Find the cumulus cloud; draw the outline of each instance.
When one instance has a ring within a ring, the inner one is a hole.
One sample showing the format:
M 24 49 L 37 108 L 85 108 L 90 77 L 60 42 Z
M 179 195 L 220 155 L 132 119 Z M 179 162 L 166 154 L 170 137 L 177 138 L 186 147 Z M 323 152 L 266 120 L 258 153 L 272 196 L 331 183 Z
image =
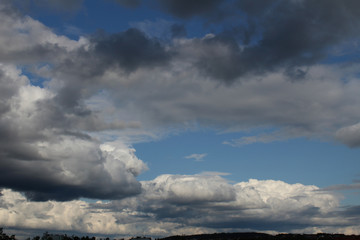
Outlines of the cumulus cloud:
M 75 100 L 61 98 L 61 92 L 56 92 L 55 88 L 43 88 L 32 85 L 30 80 L 16 67 L 11 63 L 36 63 L 39 59 L 57 62 L 62 55 L 79 47 L 84 44 L 54 34 L 40 23 L 28 17 L 22 17 L 16 14 L 4 13 L 6 5 L 1 4 L 2 11 L 1 17 L 10 24 L 4 24 L 0 30 L 5 36 L 0 46 L 2 53 L 2 61 L 8 63 L 0 65 L 1 96 L 0 101 L 1 114 L 0 118 L 1 140 L 1 175 L 0 185 L 25 192 L 27 197 L 34 200 L 68 200 L 81 197 L 100 198 L 105 199 L 118 198 L 140 193 L 140 184 L 135 178 L 138 174 L 146 169 L 146 165 L 134 155 L 134 150 L 125 144 L 103 143 L 89 135 L 89 132 L 100 131 L 108 129 L 120 129 L 136 127 L 132 124 L 118 121 L 109 122 L 86 107 L 80 99 L 75 96 Z M 50 53 L 55 51 L 61 53 L 56 61 L 51 54 L 45 56 L 36 51 L 48 47 Z M 27 58 L 27 51 L 31 51 L 34 56 Z M 7 48 L 8 41 L 13 42 Z M 112 144 L 112 148 L 105 147 Z
M 53 79 L 49 82 L 43 81 L 42 87 L 32 85 L 31 80 L 23 74 L 20 67 L 13 64 L 33 64 L 36 69 L 39 61 L 47 61 L 56 65 L 64 61 L 72 51 L 81 51 L 88 42 L 72 41 L 65 37 L 56 35 L 49 29 L 37 21 L 20 15 L 5 2 L 0 5 L 2 18 L 4 23 L 0 30 L 2 34 L 0 49 L 2 58 L 0 68 L 1 95 L 0 99 L 1 163 L 0 186 L 10 188 L 24 192 L 29 199 L 40 201 L 51 199 L 63 201 L 84 197 L 106 199 L 116 199 L 140 193 L 142 185 L 134 178 L 147 168 L 145 164 L 134 155 L 135 150 L 125 143 L 101 140 L 90 133 L 105 131 L 110 129 L 117 130 L 139 127 L 138 125 L 117 120 L 112 121 L 93 111 L 85 103 L 80 90 L 75 86 L 66 86 L 61 79 Z M 40 71 L 50 71 L 45 65 Z
M 204 227 L 218 231 L 238 231 L 242 229 L 250 229 L 283 231 L 300 227 L 332 225 L 336 225 L 339 220 L 329 218 L 339 205 L 339 200 L 337 196 L 329 192 L 318 191 L 318 187 L 299 184 L 288 184 L 282 181 L 266 180 L 251 180 L 234 184 L 227 183 L 223 178 L 215 175 L 163 175 L 151 181 L 142 182 L 145 191 L 136 198 L 112 202 L 112 208 L 121 209 L 128 207 L 135 208 L 139 212 L 151 214 L 159 221 L 167 221 L 185 224 L 191 226 Z M 327 223 L 321 222 L 326 219 Z
M 146 192 L 146 197 L 152 199 L 159 199 L 171 202 L 179 203 L 212 202 L 232 201 L 235 197 L 235 193 L 231 185 L 229 184 L 223 179 L 221 177 L 208 175 L 187 176 L 183 175 L 161 175 L 152 181 L 146 182 L 142 182 L 144 188 Z
M 220 176 L 199 174 L 200 175 L 162 175 L 150 181 L 142 182 L 143 190 L 140 195 L 118 201 L 89 203 L 84 201 L 57 202 L 53 201 L 43 202 L 35 202 L 27 200 L 22 194 L 4 188 L 0 197 L 0 224 L 4 224 L 8 227 L 19 227 L 31 229 L 36 229 L 45 227 L 57 230 L 79 231 L 85 233 L 91 233 L 114 234 L 122 236 L 127 236 L 135 234 L 145 234 L 155 236 L 163 236 L 175 234 L 207 233 L 217 231 L 261 230 L 290 231 L 296 231 L 300 229 L 312 233 L 327 229 L 338 232 L 356 233 L 357 224 L 353 220 L 358 218 L 358 207 L 347 208 L 343 209 L 339 208 L 339 199 L 337 195 L 326 191 L 319 191 L 319 187 L 299 184 L 289 184 L 281 181 L 252 179 L 248 181 L 231 184 Z

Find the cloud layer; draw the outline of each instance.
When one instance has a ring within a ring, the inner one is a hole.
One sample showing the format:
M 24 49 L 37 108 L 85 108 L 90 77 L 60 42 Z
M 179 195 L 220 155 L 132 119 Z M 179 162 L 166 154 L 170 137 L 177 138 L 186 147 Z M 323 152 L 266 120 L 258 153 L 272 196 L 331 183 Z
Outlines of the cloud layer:
M 209 232 L 250 230 L 295 231 L 301 228 L 303 232 L 332 231 L 359 234 L 356 222 L 358 215 L 351 209 L 339 210 L 339 197 L 330 192 L 322 191 L 317 187 L 298 184 L 288 184 L 281 181 L 252 179 L 246 182 L 231 184 L 219 176 L 213 175 L 202 174 L 198 175 L 162 175 L 151 181 L 142 182 L 143 192 L 138 196 L 118 201 L 89 203 L 82 201 L 58 202 L 34 202 L 26 200 L 21 194 L 10 190 L 3 190 L 0 199 L 0 223 L 10 227 L 19 227 L 32 229 L 43 228 L 48 228 L 56 230 L 67 230 L 94 233 L 125 235 L 143 234 L 155 236 L 164 236 L 174 234 L 185 234 Z
M 26 192 L 28 197 L 35 200 L 68 200 L 82 197 L 113 199 L 140 193 L 140 183 L 134 178 L 147 167 L 136 157 L 130 145 L 134 136 L 153 134 L 158 134 L 170 127 L 185 127 L 197 124 L 223 129 L 235 129 L 263 127 L 279 128 L 280 132 L 256 138 L 250 141 L 269 141 L 303 136 L 328 139 L 336 139 L 352 147 L 359 146 L 358 122 L 360 118 L 359 95 L 360 86 L 357 76 L 358 65 L 312 64 L 319 54 L 315 52 L 355 35 L 356 24 L 341 30 L 332 29 L 327 13 L 340 17 L 339 24 L 347 25 L 349 19 L 356 19 L 357 13 L 348 0 L 343 3 L 331 2 L 323 14 L 316 17 L 316 29 L 325 26 L 335 36 L 331 39 L 321 34 L 315 40 L 313 32 L 300 32 L 308 44 L 297 47 L 291 55 L 281 56 L 287 46 L 293 49 L 299 39 L 282 40 L 283 27 L 266 25 L 262 39 L 247 46 L 243 46 L 222 33 L 206 35 L 202 38 L 176 38 L 167 43 L 148 36 L 136 28 L 113 34 L 99 33 L 89 38 L 80 38 L 77 42 L 56 34 L 44 25 L 28 16 L 23 16 L 5 1 L 0 6 L 2 26 L 0 48 L 2 64 L 0 68 L 1 93 L 0 116 L 2 168 L 1 186 Z M 314 17 L 323 4 L 301 1 L 273 5 L 264 4 L 264 9 L 282 10 L 287 4 L 297 14 L 295 19 L 288 12 L 279 19 L 275 19 L 271 11 L 259 23 L 284 21 L 289 18 L 300 21 L 298 29 L 310 29 L 299 15 L 309 8 L 309 17 Z M 239 6 L 252 18 L 257 16 L 249 3 Z M 296 73 L 301 73 L 302 81 L 296 81 L 288 67 L 297 65 Z M 189 17 L 196 12 L 205 14 L 208 10 L 201 10 L 194 7 L 194 13 L 177 13 L 181 17 Z M 246 140 L 231 140 L 233 146 L 250 142 Z M 168 2 L 163 6 L 169 9 L 181 2 Z M 323 42 L 323 38 L 329 39 L 323 47 L 315 47 L 317 42 Z M 218 83 L 229 79 L 235 79 L 231 85 Z M 263 69 L 260 75 L 251 69 Z M 311 56 L 309 61 L 301 61 L 307 56 Z M 280 56 L 279 60 L 265 58 Z M 215 0 L 210 7 L 221 3 Z M 310 4 L 316 4 L 315 8 L 305 6 Z M 256 65 L 252 59 L 258 59 Z
M 351 147 L 360 147 L 360 100 L 359 63 L 352 59 L 347 49 L 357 49 L 359 29 L 359 3 L 355 1 L 255 1 L 197 1 L 151 1 L 149 6 L 181 19 L 195 19 L 219 29 L 203 36 L 189 37 L 185 25 L 164 23 L 170 39 L 158 39 L 139 29 L 139 24 L 125 31 L 110 34 L 102 31 L 74 40 L 58 34 L 38 21 L 18 11 L 11 1 L 1 1 L 0 6 L 0 148 L 0 187 L 4 188 L 0 197 L 0 223 L 13 228 L 47 228 L 122 235 L 139 234 L 163 235 L 220 231 L 256 230 L 295 231 L 334 231 L 358 234 L 359 207 L 339 209 L 339 196 L 316 187 L 271 180 L 253 180 L 231 184 L 222 177 L 210 174 L 188 175 L 162 175 L 150 181 L 139 181 L 135 178 L 148 168 L 136 155 L 132 143 L 156 138 L 169 132 L 195 127 L 203 127 L 229 131 L 240 131 L 244 129 L 272 129 L 255 136 L 251 135 L 240 139 L 230 139 L 224 143 L 236 146 L 258 142 L 265 143 L 299 137 L 319 138 L 329 141 L 337 141 Z M 82 1 L 52 1 L 48 7 L 74 11 L 82 6 Z M 120 4 L 135 8 L 146 2 L 118 0 Z M 93 203 L 77 200 L 83 197 L 111 201 Z M 200 160 L 206 155 L 194 154 L 186 157 Z

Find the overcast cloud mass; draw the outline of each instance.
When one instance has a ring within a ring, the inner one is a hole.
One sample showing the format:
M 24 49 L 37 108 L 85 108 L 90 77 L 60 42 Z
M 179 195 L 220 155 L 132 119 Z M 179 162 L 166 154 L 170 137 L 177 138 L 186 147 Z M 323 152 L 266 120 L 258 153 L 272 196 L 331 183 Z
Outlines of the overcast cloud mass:
M 256 1 L 244 0 L 228 1 L 216 0 L 199 1 L 169 0 L 135 1 L 113 0 L 109 2 L 129 11 L 145 6 L 173 18 L 167 21 L 133 23 L 129 28 L 114 33 L 100 30 L 74 38 L 61 34 L 32 16 L 36 9 L 47 9 L 55 14 L 75 15 L 84 9 L 88 1 L 7 1 L 0 2 L 0 188 L 0 225 L 10 229 L 43 229 L 119 235 L 123 236 L 142 235 L 161 236 L 222 231 L 331 232 L 359 234 L 360 211 L 358 206 L 341 206 L 342 197 L 335 187 L 323 189 L 314 185 L 292 184 L 277 180 L 260 180 L 252 179 L 235 183 L 228 181 L 222 173 L 202 173 L 194 175 L 164 174 L 147 181 L 140 181 L 136 178 L 150 168 L 147 160 L 138 159 L 133 144 L 140 142 L 151 141 L 190 129 L 208 128 L 221 132 L 238 132 L 256 129 L 268 129 L 249 136 L 229 139 L 219 144 L 237 147 L 258 143 L 263 144 L 297 138 L 305 138 L 337 143 L 353 149 L 360 147 L 360 91 L 358 51 L 360 28 L 360 2 L 355 0 L 302 0 Z M 194 35 L 187 27 L 187 21 L 197 21 L 207 32 L 201 36 Z M 206 163 L 207 153 L 183 153 L 183 159 Z M 152 24 L 162 31 L 152 32 Z

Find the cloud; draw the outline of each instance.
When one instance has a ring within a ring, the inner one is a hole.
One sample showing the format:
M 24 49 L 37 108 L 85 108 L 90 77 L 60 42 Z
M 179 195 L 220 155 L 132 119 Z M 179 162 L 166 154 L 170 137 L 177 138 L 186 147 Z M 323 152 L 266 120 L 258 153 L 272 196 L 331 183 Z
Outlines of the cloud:
M 47 112 L 42 119 L 52 118 L 57 126 L 71 121 L 72 127 L 87 131 L 103 131 L 107 129 L 124 129 L 142 127 L 143 131 L 154 131 L 172 126 L 181 127 L 188 124 L 197 123 L 202 125 L 236 129 L 259 127 L 272 127 L 284 129 L 284 137 L 313 136 L 323 138 L 332 138 L 339 129 L 357 122 L 360 114 L 356 107 L 360 101 L 356 91 L 359 87 L 356 75 L 356 64 L 343 66 L 320 64 L 298 69 L 306 72 L 302 81 L 293 82 L 287 67 L 283 66 L 276 71 L 268 71 L 264 68 L 264 74 L 260 75 L 247 73 L 246 77 L 237 77 L 239 68 L 234 54 L 243 54 L 243 49 L 234 41 L 222 35 L 208 35 L 203 38 L 188 39 L 184 38 L 176 39 L 169 45 L 147 36 L 136 28 L 114 34 L 98 34 L 88 39 L 82 38 L 78 41 L 73 41 L 63 36 L 56 35 L 40 23 L 28 17 L 24 18 L 16 15 L 2 14 L 3 21 L 10 23 L 2 26 L 3 39 L 13 43 L 10 48 L 0 44 L 5 61 L 12 63 L 20 63 L 25 60 L 33 64 L 32 73 L 48 80 L 45 84 L 54 94 L 53 101 L 41 101 Z M 231 78 L 235 77 L 240 81 L 231 85 L 220 85 L 215 81 L 209 81 L 208 74 L 222 76 L 221 64 L 225 68 L 235 68 L 224 71 Z M 96 109 L 97 115 L 88 103 L 93 99 L 100 96 L 98 92 L 103 92 L 104 104 Z M 104 105 L 112 105 L 114 110 L 113 118 L 103 122 Z M 264 141 L 267 136 L 259 134 L 255 141 Z M 38 46 L 49 51 L 45 54 L 37 52 Z M 67 122 L 61 116 L 62 112 L 67 112 Z M 34 54 L 27 59 L 29 48 Z M 343 8 L 349 9 L 347 1 Z M 48 65 L 43 66 L 43 61 L 48 61 Z
M 224 141 L 223 144 L 227 144 L 232 146 L 235 147 L 239 147 L 245 145 L 256 143 L 268 143 L 276 141 L 283 141 L 289 139 L 290 137 L 286 135 L 280 133 L 274 132 L 276 133 L 265 134 L 261 134 L 257 136 L 246 136 L 239 139 L 233 139 L 229 141 Z
M 193 176 L 179 175 L 162 175 L 149 182 L 142 182 L 144 188 L 147 193 L 146 197 L 152 199 L 158 199 L 181 204 L 189 204 L 199 202 L 217 202 L 230 201 L 235 199 L 235 194 L 234 190 L 230 184 L 220 177 L 208 175 L 197 175 Z
M 360 145 L 360 123 L 358 123 L 353 125 L 344 127 L 339 129 L 335 134 L 335 135 L 338 140 L 351 147 L 359 147 Z
M 289 81 L 288 66 L 280 64 L 276 71 L 262 66 L 261 51 L 252 56 L 258 56 L 263 75 L 254 74 L 246 70 L 246 79 L 238 71 L 238 58 L 250 53 L 259 44 L 265 44 L 263 39 L 245 51 L 233 38 L 218 34 L 208 35 L 202 38 L 174 38 L 171 43 L 164 43 L 134 28 L 115 34 L 102 33 L 75 41 L 56 34 L 44 25 L 30 17 L 23 17 L 7 3 L 1 3 L 0 49 L 1 70 L 0 75 L 0 93 L 1 169 L 0 186 L 24 192 L 32 200 L 69 200 L 81 197 L 108 199 L 115 199 L 139 194 L 142 188 L 135 177 L 146 169 L 146 165 L 136 157 L 130 141 L 121 141 L 144 134 L 155 135 L 169 129 L 181 129 L 192 124 L 220 129 L 236 129 L 266 127 L 285 129 L 291 133 L 291 137 L 303 136 L 331 139 L 335 137 L 349 146 L 357 146 L 356 139 L 360 99 L 358 92 L 360 87 L 357 75 L 358 65 L 319 64 L 307 66 L 303 81 Z M 330 2 L 356 18 L 356 10 L 350 9 L 349 1 L 343 4 Z M 209 74 L 221 80 L 236 78 L 232 85 L 221 84 L 209 78 Z M 44 80 L 37 86 L 32 85 L 33 75 Z M 347 37 L 354 33 L 347 27 L 342 30 Z M 344 39 L 339 37 L 331 40 L 328 46 Z M 271 35 L 271 27 L 265 35 L 264 40 Z M 335 16 L 340 13 L 329 7 L 326 11 L 334 11 Z M 327 17 L 322 15 L 319 18 L 319 24 Z M 340 25 L 346 22 L 341 14 Z M 264 141 L 264 134 L 255 141 Z M 282 31 L 274 29 L 276 37 Z M 28 78 L 24 73 L 21 69 L 29 71 Z M 339 30 L 335 30 L 334 35 L 340 35 Z M 221 76 L 226 72 L 230 77 Z
M 349 1 L 278 1 L 278 5 L 268 1 L 258 1 L 255 6 L 249 1 L 235 2 L 236 8 L 248 22 L 200 37 L 186 38 L 184 25 L 168 25 L 174 38 L 168 41 L 162 41 L 136 28 L 113 34 L 99 33 L 77 41 L 55 34 L 52 30 L 30 17 L 23 16 L 8 2 L 0 4 L 0 98 L 0 185 L 3 189 L 0 198 L 0 224 L 16 228 L 51 228 L 61 230 L 128 234 L 132 233 L 162 235 L 223 231 L 258 230 L 295 231 L 302 229 L 317 231 L 329 229 L 340 232 L 351 231 L 356 232 L 358 215 L 351 215 L 350 211 L 358 212 L 358 208 L 340 209 L 338 195 L 315 187 L 272 180 L 252 180 L 232 184 L 217 174 L 179 175 L 162 175 L 150 181 L 137 182 L 136 177 L 148 168 L 136 155 L 131 145 L 136 140 L 194 126 L 207 127 L 218 130 L 245 129 L 279 129 L 269 134 L 264 133 L 228 142 L 234 145 L 276 141 L 297 137 L 335 139 L 351 147 L 358 147 L 360 88 L 358 76 L 359 63 L 343 64 L 320 62 L 337 47 L 342 53 L 342 44 L 358 36 L 358 3 Z M 162 9 L 178 17 L 187 19 L 198 16 L 215 22 L 211 12 L 219 7 L 225 12 L 221 1 L 212 1 L 205 5 L 200 1 L 157 1 Z M 81 197 L 114 200 L 94 203 L 73 200 Z M 193 154 L 185 157 L 201 160 L 205 154 Z M 337 186 L 330 189 L 358 188 L 356 184 L 349 186 Z M 32 84 L 36 78 L 41 79 L 37 85 Z M 227 19 L 217 18 L 218 24 Z
M 335 54 L 337 48 L 342 45 L 353 41 L 357 38 L 360 26 L 358 22 L 360 15 L 358 2 L 350 0 L 344 1 L 318 1 L 314 2 L 310 0 L 296 1 L 288 1 L 284 0 L 276 1 L 221 1 L 217 0 L 211 1 L 199 1 L 159 0 L 148 6 L 156 6 L 173 16 L 185 19 L 195 17 L 206 26 L 214 26 L 217 30 L 214 38 L 201 41 L 194 44 L 193 48 L 201 53 L 197 62 L 198 67 L 210 76 L 222 82 L 230 83 L 247 74 L 262 74 L 283 68 L 288 75 L 294 80 L 303 79 L 306 73 L 303 68 L 317 63 L 330 56 Z M 223 51 L 216 51 L 221 47 Z
M 144 126 L 183 126 L 183 124 L 195 122 L 203 126 L 218 126 L 233 129 L 265 127 L 279 129 L 270 136 L 261 134 L 257 136 L 256 141 L 282 140 L 297 137 L 314 137 L 328 139 L 332 139 L 339 126 L 344 126 L 358 119 L 360 113 L 355 107 L 360 101 L 359 96 L 354 92 L 360 87 L 355 77 L 348 77 L 349 82 L 345 83 L 340 80 L 344 75 L 355 73 L 355 68 L 342 68 L 335 66 L 317 65 L 308 69 L 308 75 L 306 80 L 301 82 L 289 82 L 286 74 L 280 72 L 268 74 L 260 79 L 255 76 L 249 76 L 245 82 L 231 86 L 218 86 L 216 82 L 208 81 L 192 64 L 190 59 L 188 63 L 181 57 L 170 64 L 170 68 L 155 68 L 150 71 L 140 69 L 132 73 L 130 79 L 122 78 L 109 92 L 116 102 L 121 102 L 125 108 L 135 105 L 139 107 L 130 111 L 139 115 Z M 188 55 L 184 52 L 184 56 L 190 56 L 194 52 L 191 48 Z M 121 85 L 128 86 L 131 82 L 131 87 L 124 89 Z M 154 89 L 150 93 L 148 89 Z
M 81 89 L 75 84 L 62 87 L 62 83 L 52 76 L 48 78 L 55 81 L 43 81 L 43 85 L 49 83 L 48 87 L 33 86 L 30 79 L 15 64 L 32 64 L 34 69 L 38 68 L 37 63 L 45 61 L 48 65 L 42 66 L 37 70 L 48 72 L 53 70 L 49 67 L 52 63 L 55 69 L 73 53 L 80 51 L 89 42 L 73 41 L 63 36 L 58 36 L 45 26 L 29 17 L 24 17 L 18 14 L 5 2 L 0 5 L 2 19 L 4 23 L 0 29 L 3 36 L 0 43 L 1 60 L 0 69 L 1 95 L 0 99 L 1 163 L 0 186 L 14 189 L 23 192 L 30 199 L 38 201 L 45 201 L 50 199 L 62 201 L 83 197 L 105 199 L 116 199 L 140 193 L 142 185 L 134 178 L 147 168 L 145 164 L 134 155 L 135 150 L 129 145 L 121 142 L 99 140 L 90 133 L 108 130 L 119 130 L 129 128 L 137 128 L 138 124 L 124 122 L 117 120 L 108 120 L 103 116 L 91 110 L 84 101 Z
M 170 57 L 170 55 L 159 42 L 154 39 L 149 39 L 140 30 L 132 28 L 121 33 L 109 35 L 108 36 L 100 34 L 91 41 L 94 45 L 94 54 L 101 57 L 107 66 L 115 63 L 119 64 L 119 66 L 131 71 L 141 66 L 148 67 L 159 64 L 166 64 Z
M 203 161 L 203 158 L 208 154 L 202 153 L 204 154 L 192 154 L 184 157 L 187 159 L 194 159 L 196 161 Z
M 233 139 L 226 141 L 222 143 L 225 144 L 235 147 L 240 147 L 246 145 L 257 143 L 269 143 L 279 141 L 285 141 L 291 139 L 307 136 L 307 134 L 300 130 L 295 128 L 286 128 L 286 127 L 279 130 L 272 130 L 268 131 L 267 129 L 261 129 L 261 133 L 256 135 L 245 136 L 238 139 Z
M 87 42 L 83 37 L 77 41 L 71 40 L 64 36 L 57 35 L 48 28 L 38 21 L 35 20 L 28 16 L 22 16 L 9 4 L 6 1 L 0 4 L 0 19 L 4 24 L 0 27 L 0 31 L 3 35 L 0 42 L 0 51 L 1 55 L 0 60 L 3 63 L 28 64 L 32 64 L 40 62 L 52 62 L 55 58 L 59 61 L 70 51 L 82 46 Z
M 12 228 L 24 228 L 33 229 L 48 228 L 64 231 L 77 231 L 85 233 L 115 234 L 121 236 L 138 235 L 145 234 L 155 236 L 165 236 L 176 234 L 207 233 L 211 232 L 247 230 L 254 231 L 266 230 L 295 232 L 304 231 L 315 233 L 323 230 L 330 229 L 334 232 L 358 233 L 356 229 L 357 225 L 353 220 L 358 218 L 358 207 L 347 208 L 343 209 L 339 208 L 339 200 L 337 195 L 330 192 L 319 191 L 319 187 L 299 184 L 289 184 L 281 181 L 252 179 L 248 181 L 231 184 L 218 175 L 162 175 L 150 181 L 142 181 L 143 190 L 141 194 L 133 197 L 120 200 L 91 203 L 83 201 L 55 202 L 56 201 L 40 202 L 29 201 L 20 193 L 4 188 L 0 197 L 0 223 Z
M 121 143 L 111 142 L 101 143 L 84 131 L 99 131 L 114 128 L 127 128 L 126 124 L 106 122 L 99 116 L 89 110 L 84 115 L 77 112 L 62 111 L 62 106 L 58 103 L 55 93 L 47 89 L 31 85 L 28 78 L 21 74 L 20 70 L 11 65 L 0 65 L 1 73 L 0 78 L 2 94 L 0 98 L 1 113 L 0 118 L 0 128 L 2 133 L 0 138 L 1 146 L 1 169 L 0 186 L 14 189 L 24 192 L 29 199 L 41 201 L 52 199 L 63 201 L 84 197 L 106 199 L 116 199 L 140 193 L 141 187 L 135 177 L 147 168 L 145 164 L 134 155 L 135 150 Z
M 322 190 L 327 191 L 337 191 L 341 190 L 339 191 L 346 190 L 356 190 L 360 189 L 360 183 L 354 183 L 352 184 L 341 184 L 329 186 L 322 189 Z
M 172 221 L 192 226 L 203 227 L 217 231 L 235 231 L 241 229 L 247 229 L 285 231 L 289 231 L 300 226 L 304 228 L 308 226 L 323 226 L 322 220 L 327 219 L 329 214 L 336 209 L 339 203 L 337 197 L 328 192 L 319 192 L 317 186 L 305 186 L 301 184 L 288 184 L 281 181 L 267 180 L 262 181 L 253 179 L 246 182 L 242 182 L 232 185 L 225 182 L 221 177 L 212 175 L 195 175 L 191 176 L 181 175 L 162 175 L 152 181 L 142 182 L 145 191 L 135 200 L 131 201 L 125 200 L 114 202 L 114 208 L 119 209 L 129 206 L 136 207 L 137 211 L 151 213 L 160 221 Z M 331 225 L 339 220 L 334 219 L 327 223 Z

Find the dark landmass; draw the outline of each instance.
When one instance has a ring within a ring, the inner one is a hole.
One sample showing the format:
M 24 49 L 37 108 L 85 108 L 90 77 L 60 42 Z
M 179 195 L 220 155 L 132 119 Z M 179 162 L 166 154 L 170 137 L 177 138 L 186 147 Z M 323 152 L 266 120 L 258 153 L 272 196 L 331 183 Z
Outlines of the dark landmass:
M 272 235 L 264 233 L 248 232 L 242 232 L 240 233 L 219 233 L 209 234 L 189 235 L 173 236 L 162 238 L 157 238 L 154 240 L 360 240 L 360 235 L 329 234 L 325 233 L 311 234 L 282 234 Z M 27 240 L 113 240 L 109 238 L 100 238 L 85 236 L 79 237 L 74 235 L 68 236 L 65 234 L 50 234 L 47 232 L 45 232 L 42 237 L 36 236 L 32 238 L 28 238 Z M 0 228 L 0 240 L 17 240 L 14 234 L 10 236 L 3 232 L 3 228 Z M 149 237 L 138 237 L 129 238 L 129 240 L 153 240 Z M 112 239 L 115 240 L 124 240 L 123 238 L 121 239 Z

